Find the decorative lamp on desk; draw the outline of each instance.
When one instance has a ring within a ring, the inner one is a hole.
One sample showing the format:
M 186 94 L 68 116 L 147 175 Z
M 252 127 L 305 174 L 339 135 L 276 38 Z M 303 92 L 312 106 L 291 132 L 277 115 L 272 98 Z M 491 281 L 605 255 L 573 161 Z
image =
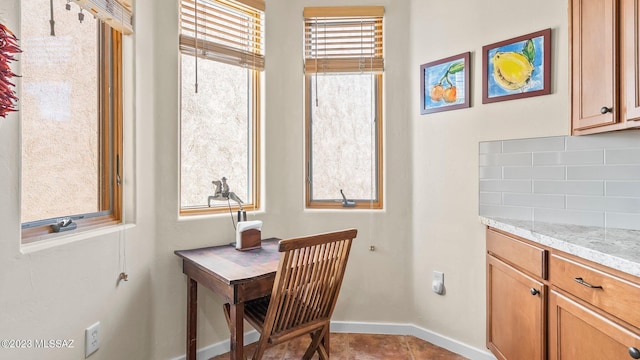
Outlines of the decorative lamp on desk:
M 230 191 L 228 186 L 226 177 L 222 177 L 221 180 L 215 180 L 211 183 L 215 185 L 215 194 L 208 197 L 208 205 L 210 208 L 212 200 L 224 201 L 228 201 L 232 200 L 238 203 L 239 207 L 237 214 L 237 218 L 238 224 L 236 228 L 236 240 L 235 247 L 239 250 L 247 250 L 259 248 L 261 247 L 261 233 L 262 221 L 247 221 L 246 212 L 242 206 L 243 202 L 235 193 Z

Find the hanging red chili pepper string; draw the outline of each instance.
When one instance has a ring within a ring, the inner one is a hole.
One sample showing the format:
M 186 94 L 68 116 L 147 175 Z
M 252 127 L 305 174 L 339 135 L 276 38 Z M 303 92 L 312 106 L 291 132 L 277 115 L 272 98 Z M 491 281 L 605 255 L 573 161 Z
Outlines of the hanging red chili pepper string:
M 6 117 L 7 114 L 12 111 L 16 111 L 15 107 L 15 103 L 18 99 L 12 88 L 16 85 L 10 81 L 10 78 L 18 75 L 12 72 L 9 63 L 15 60 L 13 54 L 20 53 L 21 51 L 18 45 L 16 36 L 5 26 L 0 23 L 0 117 Z

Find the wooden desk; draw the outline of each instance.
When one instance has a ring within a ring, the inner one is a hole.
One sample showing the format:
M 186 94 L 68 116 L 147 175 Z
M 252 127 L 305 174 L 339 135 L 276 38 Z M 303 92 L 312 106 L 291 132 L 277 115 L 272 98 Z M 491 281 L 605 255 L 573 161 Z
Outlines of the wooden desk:
M 197 284 L 201 285 L 223 297 L 226 302 L 230 303 L 231 326 L 230 343 L 230 360 L 243 360 L 244 336 L 243 322 L 244 316 L 244 302 L 271 294 L 273 284 L 280 257 L 278 250 L 278 239 L 273 238 L 262 241 L 262 248 L 245 251 L 238 251 L 234 247 L 227 245 L 188 250 L 175 251 L 175 254 L 183 259 L 183 271 L 188 277 L 187 300 L 187 327 L 186 360 L 196 360 L 197 343 Z

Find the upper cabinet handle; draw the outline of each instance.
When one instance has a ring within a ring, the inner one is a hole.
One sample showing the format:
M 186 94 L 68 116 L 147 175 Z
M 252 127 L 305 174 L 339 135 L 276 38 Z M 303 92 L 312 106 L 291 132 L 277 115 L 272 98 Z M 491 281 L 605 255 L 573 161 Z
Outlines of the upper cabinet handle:
M 577 277 L 573 279 L 580 284 L 590 288 L 594 288 L 603 289 L 603 287 L 598 285 L 592 285 L 586 282 L 580 277 Z
M 630 347 L 629 350 L 629 355 L 634 359 L 640 359 L 640 350 L 634 347 Z
M 601 114 L 605 114 L 609 112 L 612 112 L 613 109 L 610 107 L 603 106 L 600 110 Z

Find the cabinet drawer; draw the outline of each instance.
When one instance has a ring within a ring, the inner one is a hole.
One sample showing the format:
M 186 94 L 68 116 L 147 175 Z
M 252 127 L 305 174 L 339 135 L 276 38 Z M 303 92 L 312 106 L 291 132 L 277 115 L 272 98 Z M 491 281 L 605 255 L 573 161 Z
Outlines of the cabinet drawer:
M 613 275 L 609 274 L 560 256 L 553 254 L 550 261 L 549 279 L 552 284 L 618 318 L 640 329 L 640 312 L 638 308 L 640 301 L 640 285 L 625 280 Z
M 546 279 L 546 252 L 545 250 L 492 230 L 488 229 L 486 237 L 487 241 L 487 251 L 494 256 L 501 259 L 530 274 L 542 279 Z

